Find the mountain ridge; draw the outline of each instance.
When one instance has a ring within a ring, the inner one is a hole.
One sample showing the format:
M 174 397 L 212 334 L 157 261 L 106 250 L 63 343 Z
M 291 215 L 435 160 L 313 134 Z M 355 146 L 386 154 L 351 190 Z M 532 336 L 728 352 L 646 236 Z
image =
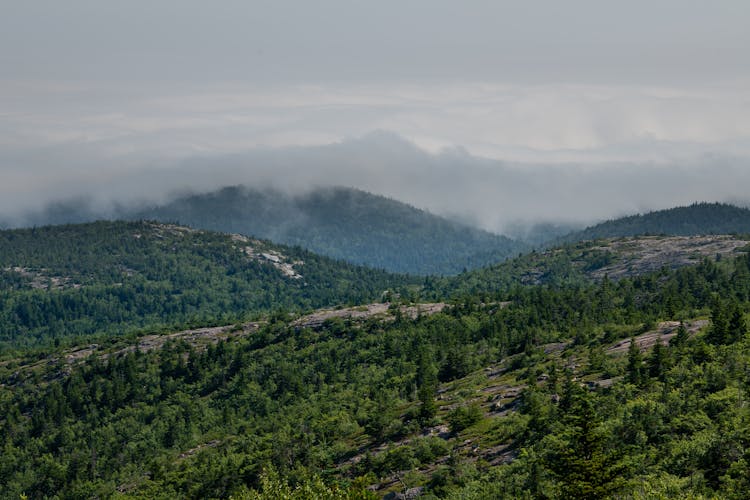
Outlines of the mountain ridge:
M 455 274 L 467 268 L 475 268 L 505 259 L 529 248 L 523 243 L 440 217 L 402 202 L 353 188 L 336 187 L 318 188 L 302 194 L 288 194 L 274 190 L 263 190 L 242 186 L 230 186 L 214 192 L 182 196 L 170 202 L 133 213 L 129 217 L 181 222 L 192 227 L 251 235 L 289 245 L 298 245 L 320 254 L 394 272 L 417 274 Z
M 684 236 L 718 234 L 750 233 L 750 209 L 727 203 L 717 202 L 696 202 L 689 205 L 681 206 L 611 219 L 588 227 L 580 231 L 576 231 L 552 241 L 556 243 L 596 239 L 644 235 L 663 235 Z

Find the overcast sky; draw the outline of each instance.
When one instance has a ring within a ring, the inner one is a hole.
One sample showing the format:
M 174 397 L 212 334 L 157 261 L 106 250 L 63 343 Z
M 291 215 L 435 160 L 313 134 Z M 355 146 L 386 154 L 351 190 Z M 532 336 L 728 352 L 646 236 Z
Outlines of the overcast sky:
M 185 188 L 208 189 L 223 183 L 272 183 L 282 187 L 345 184 L 387 194 L 434 211 L 463 216 L 494 230 L 517 219 L 591 220 L 701 199 L 745 201 L 750 173 L 750 1 L 730 1 L 442 1 L 436 0 L 324 1 L 18 1 L 0 0 L 0 214 L 12 214 L 54 199 L 88 194 L 98 198 L 154 197 Z

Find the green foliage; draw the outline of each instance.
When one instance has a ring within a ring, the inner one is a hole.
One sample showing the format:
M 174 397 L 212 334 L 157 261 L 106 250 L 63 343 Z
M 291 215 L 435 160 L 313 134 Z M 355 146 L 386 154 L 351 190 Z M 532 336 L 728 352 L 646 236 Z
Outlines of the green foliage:
M 349 188 L 321 188 L 308 193 L 294 196 L 271 190 L 259 190 L 236 186 L 205 194 L 188 196 L 127 216 L 165 221 L 176 221 L 198 228 L 251 235 L 290 245 L 298 245 L 320 254 L 362 265 L 397 272 L 426 275 L 449 275 L 503 260 L 527 248 L 522 243 L 445 219 L 388 198 Z
M 606 433 L 599 425 L 600 415 L 595 411 L 593 398 L 585 390 L 577 389 L 570 396 L 569 409 L 563 414 L 567 425 L 559 436 L 548 436 L 548 451 L 543 461 L 559 482 L 560 495 L 564 498 L 596 499 L 609 497 L 624 486 L 623 476 L 627 467 L 620 461 L 620 457 L 609 449 L 606 442 Z
M 435 393 L 437 389 L 438 382 L 437 375 L 438 371 L 433 361 L 433 356 L 431 352 L 424 344 L 419 351 L 418 366 L 416 376 L 416 381 L 418 394 L 418 398 L 421 404 L 420 409 L 420 417 L 423 422 L 427 422 L 435 416 L 437 411 L 437 406 L 435 400 Z
M 719 203 L 695 203 L 689 206 L 679 207 L 611 220 L 563 237 L 562 240 L 570 242 L 575 241 L 641 235 L 671 235 L 684 236 L 714 234 L 750 234 L 750 210 L 727 204 Z
M 275 471 L 271 470 L 263 473 L 260 480 L 261 484 L 258 490 L 243 491 L 231 496 L 229 500 L 307 500 L 311 499 L 330 500 L 374 500 L 378 498 L 375 494 L 361 486 L 353 486 L 346 488 L 342 488 L 336 485 L 327 485 L 317 476 L 307 478 L 293 486 L 279 476 Z
M 93 335 L 120 335 L 147 327 L 158 330 L 161 326 L 226 324 L 245 318 L 254 312 L 287 309 L 296 311 L 344 303 L 356 303 L 378 299 L 384 290 L 398 288 L 409 283 L 409 279 L 322 258 L 296 248 L 279 247 L 266 242 L 236 240 L 232 236 L 146 222 L 98 222 L 89 224 L 0 231 L 0 341 L 15 346 Z M 263 255 L 280 255 L 282 262 L 293 263 L 301 278 L 289 277 Z M 244 247 L 250 247 L 255 257 L 248 255 Z
M 480 407 L 477 404 L 473 403 L 465 406 L 460 406 L 451 411 L 446 418 L 450 426 L 451 432 L 459 432 L 470 427 L 482 419 L 483 413 Z
M 148 352 L 128 348 L 128 339 L 86 359 L 67 361 L 58 348 L 6 356 L 0 366 L 0 497 L 117 498 L 368 498 L 367 485 L 397 481 L 425 487 L 427 497 L 462 498 L 742 497 L 747 490 L 750 441 L 749 383 L 750 339 L 741 333 L 750 282 L 731 279 L 748 266 L 747 255 L 718 263 L 706 259 L 694 267 L 598 284 L 522 287 L 464 296 L 440 313 L 411 318 L 405 313 L 396 320 L 331 321 L 314 330 L 294 327 L 281 306 L 258 331 L 206 346 L 173 341 Z M 634 341 L 628 355 L 612 355 L 610 345 L 659 325 L 675 307 L 689 318 L 706 317 L 717 302 L 716 316 L 727 318 L 727 334 L 715 343 L 712 326 L 690 335 L 683 324 L 675 342 L 641 353 Z M 181 256 L 180 240 L 206 245 L 199 235 L 154 238 L 153 249 L 163 240 Z M 26 291 L 22 275 L 8 293 Z M 602 382 L 603 371 L 626 375 Z M 210 260 L 198 260 L 192 268 L 197 274 Z M 108 266 L 91 268 L 94 282 Z M 448 424 L 457 435 L 449 436 L 438 424 Z M 85 286 L 86 275 L 67 273 Z M 66 289 L 34 292 L 53 295 Z
M 681 321 L 678 327 L 676 335 L 670 340 L 670 346 L 679 348 L 684 346 L 687 342 L 689 336 L 687 329 L 682 321 Z
M 631 338 L 631 340 L 628 351 L 628 357 L 627 374 L 629 382 L 635 385 L 641 384 L 644 379 L 644 372 L 643 359 L 639 348 L 636 343 L 635 338 Z

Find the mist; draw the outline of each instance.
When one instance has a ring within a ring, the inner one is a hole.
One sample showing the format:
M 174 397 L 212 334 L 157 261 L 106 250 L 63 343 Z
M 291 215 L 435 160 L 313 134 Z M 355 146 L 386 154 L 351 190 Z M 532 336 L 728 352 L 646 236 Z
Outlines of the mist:
M 326 0 L 321 2 L 181 1 L 112 3 L 71 0 L 64 2 L 15 2 L 4 7 L 0 30 L 0 221 L 16 225 L 28 223 L 49 205 L 59 221 L 79 206 L 91 217 L 117 216 L 120 206 L 155 204 L 188 191 L 202 192 L 236 184 L 298 192 L 321 186 L 342 185 L 368 190 L 497 232 L 538 222 L 586 224 L 603 219 L 698 201 L 746 202 L 750 153 L 750 32 L 747 28 L 750 4 L 741 0 L 714 3 L 636 0 L 616 5 L 586 0 L 538 3 L 423 0 L 375 3 Z
M 744 205 L 748 202 L 745 186 L 750 185 L 750 164 L 746 158 L 716 155 L 703 155 L 678 162 L 536 163 L 503 161 L 475 156 L 460 148 L 448 148 L 434 154 L 393 133 L 376 131 L 361 137 L 319 146 L 257 148 L 240 153 L 199 155 L 177 160 L 161 159 L 162 163 L 137 164 L 139 157 L 128 157 L 117 166 L 110 158 L 107 169 L 101 168 L 98 175 L 91 175 L 97 163 L 106 161 L 90 149 L 75 152 L 76 163 L 54 147 L 44 154 L 37 152 L 32 160 L 39 170 L 56 164 L 62 174 L 43 185 L 31 183 L 34 195 L 3 193 L 3 219 L 16 226 L 39 221 L 39 212 L 45 210 L 53 222 L 65 222 L 66 214 L 83 213 L 89 218 L 116 217 L 123 209 L 160 203 L 189 192 L 206 192 L 230 185 L 243 185 L 300 194 L 324 186 L 347 186 L 385 195 L 414 206 L 498 233 L 519 232 L 519 227 L 539 223 L 585 225 L 606 219 L 702 201 L 724 201 Z

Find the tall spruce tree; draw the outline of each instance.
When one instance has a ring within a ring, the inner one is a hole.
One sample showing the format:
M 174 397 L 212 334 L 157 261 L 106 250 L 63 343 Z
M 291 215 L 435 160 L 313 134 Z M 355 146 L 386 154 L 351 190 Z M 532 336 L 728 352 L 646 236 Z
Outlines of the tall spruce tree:
M 640 385 L 642 382 L 644 373 L 643 358 L 634 337 L 631 340 L 628 352 L 627 379 L 631 383 L 635 385 Z

